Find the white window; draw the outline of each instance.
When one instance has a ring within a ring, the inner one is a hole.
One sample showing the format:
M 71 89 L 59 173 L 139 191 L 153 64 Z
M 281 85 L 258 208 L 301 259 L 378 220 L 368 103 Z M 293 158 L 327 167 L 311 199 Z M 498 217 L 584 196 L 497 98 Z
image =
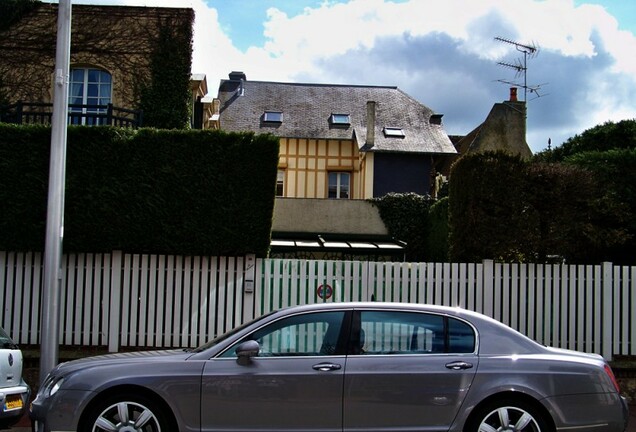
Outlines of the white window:
M 265 122 L 282 123 L 283 119 L 283 113 L 278 111 L 265 111 L 263 117 L 263 121 Z
M 69 94 L 69 104 L 70 124 L 94 125 L 105 124 L 105 119 L 99 115 L 105 115 L 107 111 L 106 105 L 111 104 L 112 94 L 112 76 L 107 72 L 99 69 L 91 68 L 73 68 L 70 73 Z
M 392 127 L 384 127 L 383 130 L 385 137 L 397 137 L 401 138 L 405 137 L 405 134 L 403 130 L 404 129 Z
M 330 118 L 330 122 L 334 125 L 350 125 L 351 121 L 350 120 L 350 115 L 348 114 L 332 114 Z
M 278 170 L 277 174 L 276 191 L 276 196 L 279 197 L 283 197 L 284 195 L 284 187 L 285 171 L 282 170 Z
M 348 199 L 350 196 L 350 173 L 346 172 L 330 172 L 328 178 L 328 198 L 341 199 Z

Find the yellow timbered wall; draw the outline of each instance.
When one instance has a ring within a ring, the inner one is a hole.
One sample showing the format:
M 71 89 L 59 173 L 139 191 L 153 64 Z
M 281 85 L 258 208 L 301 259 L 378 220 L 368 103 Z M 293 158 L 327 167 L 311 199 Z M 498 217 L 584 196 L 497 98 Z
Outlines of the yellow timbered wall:
M 328 198 L 328 173 L 336 171 L 341 172 L 349 172 L 351 176 L 350 194 L 352 199 L 360 199 L 365 198 L 365 177 L 363 173 L 365 162 L 360 156 L 356 143 L 352 140 L 336 140 L 293 138 L 281 138 L 280 145 L 279 169 L 284 171 L 284 196 L 292 198 Z

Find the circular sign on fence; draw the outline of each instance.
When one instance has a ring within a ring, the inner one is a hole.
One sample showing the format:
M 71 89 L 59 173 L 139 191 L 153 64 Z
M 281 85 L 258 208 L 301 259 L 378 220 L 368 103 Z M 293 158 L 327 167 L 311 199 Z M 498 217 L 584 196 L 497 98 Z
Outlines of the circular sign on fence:
M 331 286 L 327 284 L 323 284 L 325 285 L 320 285 L 317 289 L 317 295 L 322 299 L 329 299 L 333 294 L 333 290 Z

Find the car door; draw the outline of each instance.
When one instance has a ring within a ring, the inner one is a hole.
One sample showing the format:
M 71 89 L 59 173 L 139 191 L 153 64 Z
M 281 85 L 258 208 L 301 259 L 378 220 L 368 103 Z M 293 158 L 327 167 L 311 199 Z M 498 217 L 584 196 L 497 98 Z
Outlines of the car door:
M 204 369 L 202 381 L 201 417 L 203 431 L 301 430 L 342 431 L 342 395 L 346 354 L 344 340 L 350 331 L 345 317 L 351 317 L 344 311 L 303 313 L 283 318 L 256 330 L 239 341 L 219 356 L 208 361 Z M 248 362 L 238 361 L 235 349 L 244 341 L 258 341 L 261 351 Z
M 359 310 L 354 317 L 352 341 L 355 341 L 348 356 L 345 377 L 344 406 L 344 431 L 389 431 L 412 430 L 447 431 L 460 407 L 474 377 L 478 362 L 475 331 L 468 323 L 440 314 L 384 310 Z

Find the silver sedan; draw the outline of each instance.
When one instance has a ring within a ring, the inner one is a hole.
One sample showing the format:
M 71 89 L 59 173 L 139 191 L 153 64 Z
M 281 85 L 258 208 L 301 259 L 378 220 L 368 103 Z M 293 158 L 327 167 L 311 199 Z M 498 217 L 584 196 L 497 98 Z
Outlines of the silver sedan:
M 627 405 L 608 364 L 600 356 L 544 347 L 491 318 L 461 309 L 422 305 L 389 303 L 333 303 L 295 307 L 277 311 L 244 325 L 196 349 L 141 353 L 123 353 L 83 359 L 61 364 L 49 374 L 32 405 L 31 415 L 37 431 L 165 431 L 371 431 L 534 432 L 563 430 L 605 432 L 622 432 L 627 428 Z

